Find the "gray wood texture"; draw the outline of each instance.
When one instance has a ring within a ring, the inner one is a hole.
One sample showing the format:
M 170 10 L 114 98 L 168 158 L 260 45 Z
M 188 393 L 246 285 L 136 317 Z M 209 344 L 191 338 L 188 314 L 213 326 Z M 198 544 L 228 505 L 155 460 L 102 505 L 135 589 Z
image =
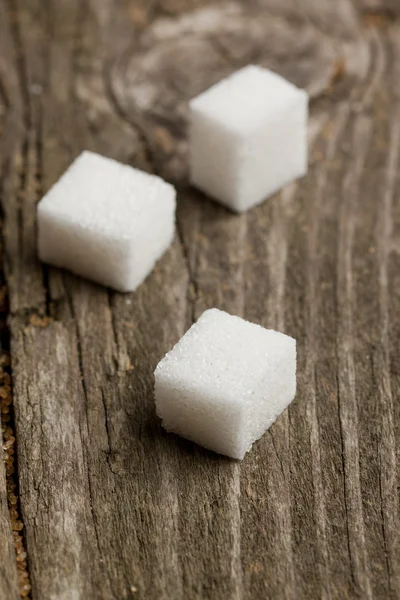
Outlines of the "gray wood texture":
M 6 271 L 10 302 L 10 324 L 20 500 L 25 529 L 33 599 L 271 599 L 400 598 L 399 508 L 398 504 L 400 421 L 400 184 L 398 179 L 400 131 L 400 7 L 396 1 L 262 0 L 222 2 L 199 0 L 127 1 L 123 0 L 0 0 L 0 166 Z M 154 366 L 205 308 L 218 307 L 294 336 L 298 341 L 298 392 L 296 400 L 240 464 L 163 432 L 155 415 L 152 391 Z M 41 196 L 84 147 L 156 173 L 174 182 L 178 189 L 178 230 L 174 243 L 147 281 L 132 295 L 120 295 L 39 263 L 36 256 L 35 206 Z M 310 174 L 247 215 L 235 216 L 187 186 L 187 100 L 232 71 L 251 62 L 271 67 L 310 92 Z

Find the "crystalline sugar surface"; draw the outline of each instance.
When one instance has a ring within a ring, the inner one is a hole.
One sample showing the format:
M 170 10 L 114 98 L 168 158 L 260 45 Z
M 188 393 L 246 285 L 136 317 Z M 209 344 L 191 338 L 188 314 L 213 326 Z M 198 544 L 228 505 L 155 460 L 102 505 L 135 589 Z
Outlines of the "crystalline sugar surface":
M 174 188 L 160 178 L 85 150 L 72 164 L 64 174 L 38 204 L 38 243 L 40 260 L 65 269 L 121 291 L 132 291 L 147 277 L 156 262 L 170 245 L 174 234 L 176 195 Z
M 238 71 L 209 89 L 190 102 L 190 177 L 192 183 L 223 204 L 235 211 L 242 212 L 259 203 L 291 181 L 305 174 L 307 170 L 307 137 L 308 97 L 306 92 L 297 88 L 277 74 L 257 66 L 249 66 Z
M 157 412 L 167 430 L 178 434 L 217 452 L 236 458 L 242 459 L 254 441 L 262 435 L 294 398 L 296 387 L 296 343 L 294 339 L 281 333 L 261 327 L 216 309 L 207 310 L 159 364 L 155 372 L 155 395 Z

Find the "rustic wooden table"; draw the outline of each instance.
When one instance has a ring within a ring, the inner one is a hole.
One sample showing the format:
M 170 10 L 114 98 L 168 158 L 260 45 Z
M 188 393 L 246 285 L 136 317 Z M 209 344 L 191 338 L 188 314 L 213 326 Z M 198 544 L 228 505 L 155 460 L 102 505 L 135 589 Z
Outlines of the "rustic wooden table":
M 8 478 L 0 460 L 0 600 L 15 600 L 19 594 L 9 512 L 11 506 L 14 535 L 28 555 L 19 558 L 21 581 L 33 599 L 267 599 L 400 598 L 400 528 L 398 503 L 400 422 L 400 168 L 400 8 L 396 0 L 249 0 L 226 2 L 196 0 L 0 0 L 0 186 L 2 213 L 3 314 L 2 345 L 10 346 L 13 401 L 10 413 L 3 405 L 3 429 L 8 440 L 16 437 L 17 455 L 9 455 Z M 216 306 L 297 337 L 299 360 L 297 399 L 241 463 L 230 461 L 162 431 L 154 410 L 152 391 L 154 366 L 205 308 Z M 178 189 L 178 232 L 171 248 L 136 294 L 120 295 L 39 263 L 36 256 L 35 203 L 84 147 L 156 173 L 174 182 Z M 309 175 L 247 215 L 236 217 L 187 186 L 186 100 L 234 70 L 253 61 L 276 70 L 311 93 Z M 11 399 L 7 374 L 0 391 Z

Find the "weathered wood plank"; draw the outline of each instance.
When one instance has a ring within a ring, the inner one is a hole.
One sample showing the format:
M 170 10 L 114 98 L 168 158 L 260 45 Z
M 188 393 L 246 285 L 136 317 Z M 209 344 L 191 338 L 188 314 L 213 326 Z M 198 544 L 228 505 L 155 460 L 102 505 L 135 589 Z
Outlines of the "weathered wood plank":
M 16 508 L 14 504 L 13 513 L 9 511 L 8 494 L 15 501 L 14 486 L 9 478 L 7 486 L 6 471 L 10 475 L 15 466 L 11 463 L 15 457 L 15 439 L 8 425 L 9 414 L 10 390 L 3 371 L 4 353 L 8 344 L 8 334 L 6 326 L 7 310 L 7 293 L 4 280 L 4 258 L 5 252 L 4 235 L 3 210 L 0 209 L 1 218 L 0 231 L 0 264 L 0 348 L 1 352 L 0 375 L 1 396 L 0 400 L 0 445 L 0 600 L 13 600 L 19 598 L 20 587 L 28 582 L 24 579 L 19 582 L 17 568 L 16 554 L 14 542 L 18 539 L 13 537 L 11 517 L 16 530 L 17 516 Z M 0 190 L 1 206 L 3 207 L 7 191 L 5 182 L 6 174 L 9 170 L 9 162 L 17 130 L 21 105 L 17 91 L 16 59 L 13 49 L 11 28 L 8 19 L 8 13 L 4 3 L 0 3 Z M 20 531 L 14 531 L 15 536 L 20 536 Z M 19 538 L 19 551 L 23 551 Z
M 5 464 L 3 458 L 0 461 L 0 600 L 15 600 L 19 597 L 19 593 L 15 552 L 11 527 L 10 515 L 8 507 Z
M 271 0 L 226 3 L 166 0 L 157 3 L 102 0 L 25 1 L 0 0 L 1 30 L 0 80 L 8 103 L 1 147 L 6 259 L 11 311 L 10 315 L 21 506 L 25 525 L 34 598 L 356 598 L 397 598 L 400 594 L 400 565 L 398 496 L 400 424 L 398 355 L 400 294 L 400 190 L 397 178 L 399 118 L 398 95 L 400 30 L 389 2 L 359 3 L 308 0 L 302 3 Z M 153 410 L 152 373 L 158 361 L 203 310 L 214 305 L 295 336 L 299 345 L 299 391 L 295 402 L 240 465 L 163 432 Z M 178 185 L 178 233 L 173 245 L 144 285 L 135 294 L 122 296 L 38 263 L 35 252 L 35 204 L 73 158 L 85 147 L 161 174 Z M 248 61 L 270 66 L 309 90 L 312 98 L 310 129 L 310 174 L 246 216 L 234 216 L 187 186 L 186 100 Z

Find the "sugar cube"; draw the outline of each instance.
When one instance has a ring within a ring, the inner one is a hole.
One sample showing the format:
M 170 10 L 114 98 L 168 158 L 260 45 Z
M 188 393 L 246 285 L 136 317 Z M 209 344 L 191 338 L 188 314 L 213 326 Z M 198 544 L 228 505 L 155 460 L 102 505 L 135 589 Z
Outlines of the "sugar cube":
M 85 150 L 72 164 L 58 181 L 38 204 L 38 246 L 40 259 L 55 266 L 65 268 L 77 274 L 123 292 L 133 291 L 140 285 L 169 246 L 174 234 L 176 197 L 175 188 L 158 177 Z
M 155 396 L 157 413 L 167 431 L 176 433 L 216 452 L 238 459 L 243 459 L 255 440 L 259 439 L 294 398 L 296 390 L 296 343 L 293 338 L 216 309 L 210 309 L 205 312 L 158 365 L 155 371 Z
M 307 140 L 308 96 L 306 92 L 298 88 L 274 72 L 256 66 L 250 65 L 218 83 L 190 102 L 190 178 L 192 183 L 215 199 L 237 212 L 243 212 L 256 205 L 279 190 L 282 186 L 307 173 Z

